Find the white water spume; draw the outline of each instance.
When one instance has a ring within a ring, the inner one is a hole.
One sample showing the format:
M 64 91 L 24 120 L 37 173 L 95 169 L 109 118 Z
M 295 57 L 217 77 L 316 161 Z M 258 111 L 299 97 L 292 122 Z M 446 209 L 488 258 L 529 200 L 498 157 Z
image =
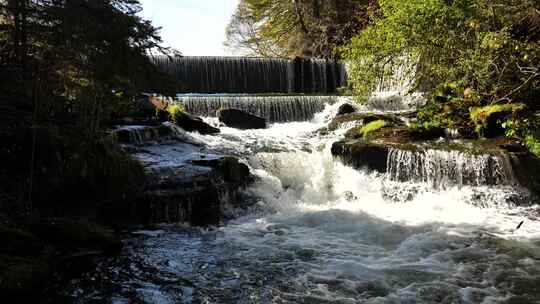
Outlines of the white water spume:
M 219 229 L 220 233 L 214 244 L 220 250 L 212 253 L 231 263 L 231 271 L 251 278 L 254 271 L 268 274 L 269 268 L 293 269 L 291 275 L 283 278 L 289 284 L 286 289 L 278 283 L 279 279 L 269 280 L 265 285 L 247 290 L 251 296 L 261 295 L 263 289 L 273 290 L 274 300 L 267 303 L 504 303 L 520 292 L 526 292 L 533 300 L 537 295 L 532 290 L 516 291 L 512 286 L 517 282 L 540 279 L 540 264 L 537 241 L 540 237 L 540 222 L 528 217 L 534 208 L 509 206 L 507 199 L 519 193 L 514 190 L 511 176 L 501 159 L 487 155 L 468 155 L 458 152 L 429 151 L 419 157 L 404 152 L 392 151 L 391 170 L 387 176 L 352 169 L 333 159 L 329 151 L 336 134 L 321 138 L 312 135 L 336 110 L 339 104 L 328 107 L 311 122 L 276 124 L 267 130 L 243 131 L 225 128 L 221 136 L 199 138 L 215 148 L 238 150 L 244 155 L 251 155 L 247 161 L 259 180 L 246 191 L 248 195 L 257 199 L 265 212 L 241 218 Z M 388 197 L 408 195 L 413 187 L 424 187 L 404 203 L 396 203 Z M 514 229 L 523 219 L 526 223 L 518 230 Z M 240 297 L 238 303 L 248 303 L 245 297 Z
M 393 151 L 389 176 L 350 168 L 332 158 L 329 149 L 342 131 L 323 137 L 313 134 L 333 116 L 340 104 L 325 107 L 311 122 L 276 124 L 265 130 L 240 130 L 222 128 L 222 134 L 214 136 L 189 133 L 191 140 L 205 143 L 208 150 L 225 151 L 244 156 L 258 180 L 245 192 L 248 196 L 259 201 L 257 210 L 215 230 L 194 232 L 162 231 L 154 236 L 148 233 L 142 244 L 129 247 L 136 260 L 130 267 L 149 272 L 160 280 L 149 281 L 140 274 L 129 282 L 119 278 L 118 285 L 123 286 L 123 298 L 115 294 L 114 302 L 119 303 L 133 297 L 154 303 L 461 303 L 537 303 L 540 295 L 536 285 L 540 280 L 540 223 L 533 212 L 536 207 L 509 207 L 505 200 L 511 195 L 518 195 L 504 170 L 493 176 L 499 176 L 489 183 L 484 171 L 502 165 L 488 156 L 466 156 L 459 153 L 428 152 L 417 160 L 414 155 Z M 403 204 L 388 198 L 388 187 L 400 196 L 419 185 L 427 185 Z M 191 283 L 176 288 L 178 276 Z M 520 221 L 525 221 L 519 230 L 514 229 Z M 462 180 L 456 180 L 456 175 L 467 176 Z M 133 284 L 134 292 L 128 292 Z

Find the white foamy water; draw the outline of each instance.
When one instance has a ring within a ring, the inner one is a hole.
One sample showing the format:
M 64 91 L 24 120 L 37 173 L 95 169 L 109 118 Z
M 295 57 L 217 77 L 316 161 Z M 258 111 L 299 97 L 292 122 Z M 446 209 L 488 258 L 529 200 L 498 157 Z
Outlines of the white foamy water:
M 509 196 L 520 194 L 511 185 L 451 184 L 446 180 L 445 187 L 432 187 L 431 181 L 394 179 L 389 176 L 350 168 L 333 159 L 330 153 L 330 146 L 343 132 L 322 137 L 314 133 L 333 116 L 339 104 L 329 106 L 311 122 L 276 124 L 266 130 L 250 130 L 242 131 L 226 128 L 217 137 L 189 133 L 191 140 L 204 143 L 209 151 L 223 151 L 243 156 L 258 180 L 246 190 L 246 195 L 259 201 L 252 212 L 216 229 L 210 230 L 164 227 L 157 233 L 144 232 L 146 239 L 133 239 L 128 247 L 130 271 L 119 270 L 118 265 L 105 269 L 116 285 L 123 286 L 115 297 L 118 304 L 130 297 L 152 303 L 538 303 L 540 298 L 540 223 L 536 218 L 536 207 L 517 207 L 507 202 Z M 407 196 L 410 191 L 413 195 L 397 204 L 391 196 Z M 521 228 L 516 230 L 517 225 L 523 221 Z

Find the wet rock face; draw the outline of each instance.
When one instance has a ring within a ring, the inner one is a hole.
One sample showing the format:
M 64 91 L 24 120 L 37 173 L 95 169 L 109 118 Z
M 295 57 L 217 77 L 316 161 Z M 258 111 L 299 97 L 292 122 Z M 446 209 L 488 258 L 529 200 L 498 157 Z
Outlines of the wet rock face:
M 517 180 L 520 184 L 528 189 L 535 195 L 537 199 L 540 197 L 540 158 L 526 152 L 510 152 L 509 155 L 511 164 L 513 168 L 514 175 Z
M 175 123 L 180 127 L 185 130 L 189 132 L 193 132 L 194 131 L 204 135 L 207 134 L 215 134 L 220 132 L 219 128 L 215 128 L 204 122 L 201 118 L 185 113 L 181 112 L 176 114 L 175 119 Z
M 521 185 L 520 199 L 515 204 L 530 204 L 538 201 L 540 197 L 540 159 L 526 151 L 518 143 L 503 139 L 466 142 L 461 144 L 454 144 L 450 142 L 432 141 L 411 141 L 403 142 L 391 137 L 379 137 L 374 142 L 361 139 L 347 139 L 334 143 L 331 150 L 333 156 L 339 159 L 345 164 L 358 169 L 365 169 L 387 174 L 391 180 L 402 182 L 423 182 L 436 188 L 442 188 L 456 186 L 499 186 Z
M 233 109 L 220 109 L 217 113 L 220 122 L 224 123 L 226 126 L 239 129 L 263 129 L 267 127 L 265 119 L 239 110 Z
M 386 142 L 401 143 L 407 143 L 413 141 L 418 141 L 435 140 L 439 138 L 444 137 L 444 130 L 439 128 L 432 129 L 428 130 L 424 129 L 413 129 L 405 127 L 385 127 L 378 130 L 374 131 L 370 134 L 370 138 L 374 140 L 382 140 Z M 345 134 L 346 138 L 351 139 L 357 139 L 362 137 L 358 130 L 352 129 Z
M 218 225 L 225 217 L 225 210 L 230 206 L 235 207 L 239 205 L 241 201 L 240 197 L 242 189 L 250 183 L 253 179 L 247 166 L 234 157 L 221 157 L 223 158 L 194 160 L 192 164 L 177 168 L 168 168 L 162 171 L 148 174 L 145 195 L 135 203 L 132 209 L 137 222 L 148 223 L 164 223 L 187 222 L 193 225 L 199 226 Z
M 333 156 L 342 160 L 345 164 L 350 165 L 357 169 L 364 168 L 382 173 L 387 172 L 387 161 L 390 148 L 387 146 L 379 144 L 374 144 L 366 142 L 362 140 L 355 140 L 353 141 L 342 141 L 334 143 L 331 150 Z
M 341 116 L 346 114 L 355 113 L 356 111 L 355 107 L 350 104 L 346 103 L 342 105 L 338 108 L 338 111 L 336 115 L 337 116 Z

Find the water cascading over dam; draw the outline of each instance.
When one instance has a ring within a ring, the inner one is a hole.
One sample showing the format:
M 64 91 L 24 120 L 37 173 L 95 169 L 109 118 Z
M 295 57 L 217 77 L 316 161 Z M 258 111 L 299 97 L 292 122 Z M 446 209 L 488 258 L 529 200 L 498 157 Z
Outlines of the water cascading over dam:
M 337 88 L 346 86 L 347 79 L 345 66 L 335 60 L 297 59 L 292 60 L 276 58 L 230 57 L 171 57 L 160 56 L 153 59 L 158 68 L 174 76 L 179 84 L 178 93 L 228 93 L 232 94 L 259 93 L 331 93 L 336 92 Z
M 246 95 L 234 96 L 191 96 L 179 96 L 177 100 L 184 105 L 187 111 L 195 115 L 202 116 L 215 116 L 217 110 L 230 108 L 241 110 L 254 115 L 265 118 L 270 122 L 278 122 L 307 121 L 313 119 L 315 114 L 322 111 L 325 105 L 335 103 L 339 98 L 335 96 L 250 96 Z

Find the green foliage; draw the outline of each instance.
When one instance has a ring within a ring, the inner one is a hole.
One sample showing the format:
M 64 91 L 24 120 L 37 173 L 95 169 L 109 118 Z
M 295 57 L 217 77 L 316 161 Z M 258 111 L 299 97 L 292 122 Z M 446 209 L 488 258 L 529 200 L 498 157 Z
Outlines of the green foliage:
M 157 28 L 153 27 L 151 23 L 138 17 L 141 7 L 138 0 L 116 0 L 94 1 L 87 0 L 57 1 L 31 0 L 33 1 L 8 1 L 8 6 L 0 6 L 0 15 L 7 18 L 1 24 L 0 31 L 6 39 L 2 41 L 1 65 L 11 67 L 17 72 L 12 77 L 12 81 L 19 81 L 26 92 L 31 92 L 31 98 L 38 103 L 34 119 L 37 124 L 56 124 L 68 122 L 79 128 L 80 136 L 92 137 L 99 133 L 114 113 L 122 109 L 125 103 L 132 100 L 138 94 L 148 88 L 158 89 L 160 81 L 166 87 L 169 81 L 154 66 L 147 55 L 150 50 L 162 50 Z
M 387 121 L 383 120 L 375 120 L 365 125 L 360 128 L 359 132 L 363 137 L 364 139 L 368 139 L 370 134 L 376 131 L 389 125 Z
M 420 86 L 427 89 L 431 96 L 435 96 L 450 86 L 456 97 L 464 97 L 464 91 L 469 88 L 474 92 L 472 99 L 485 100 L 489 103 L 501 99 L 519 99 L 524 102 L 531 102 L 539 93 L 539 81 L 540 46 L 538 40 L 539 28 L 528 24 L 540 20 L 536 1 L 528 0 L 514 0 L 510 1 L 496 0 L 457 0 L 453 1 L 437 0 L 380 0 L 380 13 L 371 26 L 352 39 L 351 43 L 342 49 L 344 56 L 351 60 L 350 79 L 357 95 L 368 95 L 377 85 L 381 77 L 393 75 L 396 66 L 409 66 L 411 60 L 418 63 L 414 68 L 416 77 L 412 89 Z
M 417 116 L 418 121 L 411 126 L 414 128 L 422 128 L 426 130 L 430 130 L 442 128 L 452 128 L 458 126 L 467 125 L 466 119 L 469 112 L 468 107 L 472 104 L 468 101 L 460 98 L 453 98 L 443 102 L 431 99 L 426 105 L 418 109 Z
M 58 187 L 72 189 L 61 193 L 69 200 L 102 200 L 114 202 L 124 201 L 128 201 L 136 196 L 141 189 L 144 178 L 144 169 L 142 165 L 130 155 L 118 149 L 113 142 L 107 139 L 98 141 L 93 143 L 88 143 L 77 141 L 71 141 L 67 150 L 70 151 L 70 155 L 62 155 L 63 172 Z
M 525 108 L 524 104 L 494 104 L 481 107 L 475 107 L 470 110 L 470 114 L 472 121 L 478 124 L 485 124 L 488 118 L 492 115 L 498 113 L 508 113 L 512 114 L 522 110 Z
M 410 90 L 421 90 L 427 92 L 429 103 L 419 110 L 416 128 L 432 128 L 462 126 L 476 126 L 477 132 L 483 133 L 489 123 L 491 129 L 505 128 L 507 136 L 519 136 L 532 151 L 538 151 L 537 133 L 531 118 L 525 118 L 527 111 L 538 111 L 537 99 L 540 94 L 540 14 L 537 1 L 529 0 L 413 0 L 409 1 L 391 0 L 380 0 L 380 9 L 372 24 L 352 39 L 351 43 L 341 49 L 343 56 L 351 61 L 349 77 L 355 93 L 361 96 L 369 95 L 377 86 L 383 77 L 392 77 L 397 67 L 405 68 L 414 77 Z
M 375 10 L 378 2 L 374 0 L 343 0 L 339 1 L 329 0 L 241 0 L 233 17 L 226 30 L 227 40 L 225 44 L 229 47 L 247 54 L 268 57 L 284 57 L 305 56 L 325 58 L 333 57 L 335 48 L 346 44 L 350 38 L 366 25 L 369 20 L 371 10 Z
M 166 109 L 167 114 L 168 112 L 169 118 L 170 120 L 175 123 L 177 122 L 177 119 L 178 115 L 186 113 L 186 112 L 185 108 L 183 104 L 176 103 L 172 103 L 171 105 L 170 103 Z
M 526 145 L 530 152 L 540 157 L 540 112 L 538 112 L 525 117 L 518 117 L 520 118 L 513 117 L 509 119 L 502 123 L 502 127 L 505 129 L 507 137 L 519 137 L 523 139 L 523 143 Z

